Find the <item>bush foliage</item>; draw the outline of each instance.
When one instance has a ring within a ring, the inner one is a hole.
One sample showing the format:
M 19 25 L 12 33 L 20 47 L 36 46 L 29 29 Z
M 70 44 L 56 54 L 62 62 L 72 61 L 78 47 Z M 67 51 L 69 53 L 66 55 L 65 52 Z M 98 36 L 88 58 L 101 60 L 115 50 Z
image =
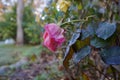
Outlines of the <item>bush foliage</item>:
M 36 44 L 40 43 L 40 31 L 41 33 L 40 29 L 41 29 L 40 25 L 38 25 L 35 21 L 35 15 L 34 15 L 32 10 L 33 10 L 32 6 L 30 5 L 26 6 L 25 5 L 23 19 L 23 23 L 22 25 L 24 30 L 24 34 L 25 38 L 24 36 L 25 43 L 30 44 Z M 0 40 L 4 40 L 10 38 L 16 39 L 16 29 L 17 31 L 16 27 L 17 29 L 16 18 L 16 6 L 15 6 L 11 9 L 13 10 L 9 12 L 4 14 L 5 21 L 0 22 Z

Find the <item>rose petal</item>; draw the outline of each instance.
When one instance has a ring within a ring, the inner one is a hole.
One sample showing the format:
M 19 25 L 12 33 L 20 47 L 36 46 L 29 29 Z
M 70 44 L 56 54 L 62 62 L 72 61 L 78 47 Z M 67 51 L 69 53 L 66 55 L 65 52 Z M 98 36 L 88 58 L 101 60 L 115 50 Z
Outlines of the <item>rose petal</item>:
M 53 52 L 56 51 L 57 48 L 62 45 L 62 44 L 65 40 L 65 38 L 63 34 L 64 33 L 64 29 L 61 28 L 57 25 L 53 23 L 45 25 L 45 31 L 43 37 L 44 41 L 44 45 Z

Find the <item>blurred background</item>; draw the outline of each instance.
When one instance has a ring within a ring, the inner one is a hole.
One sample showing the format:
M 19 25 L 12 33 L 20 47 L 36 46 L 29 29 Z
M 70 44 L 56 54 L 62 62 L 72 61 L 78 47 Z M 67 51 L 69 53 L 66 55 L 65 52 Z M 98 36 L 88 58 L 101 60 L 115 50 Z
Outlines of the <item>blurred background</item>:
M 42 41 L 43 27 L 46 23 L 47 22 L 42 22 L 45 18 L 44 14 L 43 16 L 43 10 L 44 12 L 45 8 L 49 6 L 52 1 L 53 0 L 0 0 L 0 80 L 42 80 L 51 79 L 55 77 L 63 75 L 63 73 L 59 72 L 58 71 L 58 65 L 61 65 L 54 59 L 56 58 L 55 55 L 51 54 L 48 49 L 44 48 L 42 45 Z M 53 64 L 54 62 L 54 66 Z M 58 72 L 58 76 L 57 74 Z

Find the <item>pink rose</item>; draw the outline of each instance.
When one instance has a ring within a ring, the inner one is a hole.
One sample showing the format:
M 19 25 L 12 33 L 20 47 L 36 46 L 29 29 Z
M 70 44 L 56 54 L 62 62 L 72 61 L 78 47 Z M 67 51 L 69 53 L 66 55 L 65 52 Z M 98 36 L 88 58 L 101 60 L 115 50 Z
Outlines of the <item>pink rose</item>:
M 55 52 L 59 46 L 63 45 L 62 44 L 65 40 L 65 38 L 63 34 L 64 33 L 64 29 L 61 28 L 57 25 L 53 23 L 52 23 L 45 25 L 45 31 L 43 37 L 44 41 L 44 45 L 50 50 L 53 52 Z

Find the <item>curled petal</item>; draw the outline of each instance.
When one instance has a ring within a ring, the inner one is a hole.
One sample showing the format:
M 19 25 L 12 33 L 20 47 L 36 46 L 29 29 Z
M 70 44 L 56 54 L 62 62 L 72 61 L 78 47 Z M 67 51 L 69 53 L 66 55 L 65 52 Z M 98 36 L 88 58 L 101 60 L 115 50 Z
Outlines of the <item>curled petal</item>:
M 58 47 L 62 45 L 62 44 L 65 40 L 65 38 L 63 34 L 64 33 L 64 29 L 61 28 L 57 25 L 53 23 L 49 24 L 48 23 L 45 27 L 45 31 L 43 37 L 44 41 L 44 45 L 49 49 L 54 52 L 55 51 L 56 51 Z

